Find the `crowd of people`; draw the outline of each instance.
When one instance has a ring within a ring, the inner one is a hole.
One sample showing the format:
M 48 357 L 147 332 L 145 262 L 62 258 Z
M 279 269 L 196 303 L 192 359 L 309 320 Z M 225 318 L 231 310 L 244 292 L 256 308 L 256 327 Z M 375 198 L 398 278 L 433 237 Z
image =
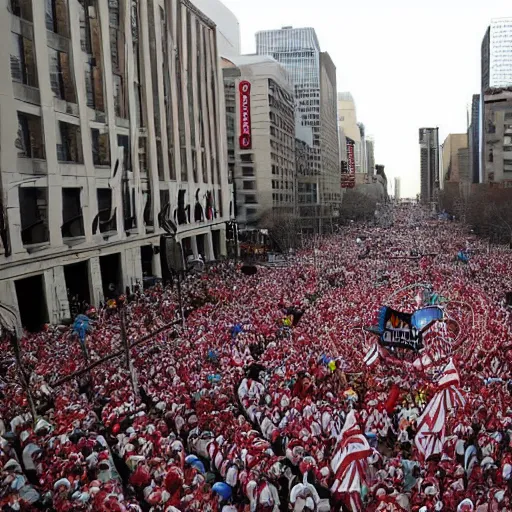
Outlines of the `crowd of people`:
M 220 512 L 339 511 L 512 511 L 512 340 L 509 308 L 504 298 L 512 288 L 512 255 L 472 236 L 462 225 L 429 217 L 419 206 L 396 208 L 387 227 L 352 225 L 336 235 L 318 237 L 288 260 L 288 265 L 275 268 L 259 266 L 255 275 L 245 275 L 237 262 L 223 262 L 185 280 L 182 290 L 188 316 L 183 327 L 175 289 L 170 286 L 135 290 L 115 310 L 97 307 L 84 339 L 85 351 L 72 327 L 48 326 L 39 333 L 25 334 L 20 343 L 22 371 L 26 376 L 36 411 L 34 418 L 8 336 L 1 339 L 0 380 L 0 510 Z M 424 333 L 421 352 L 383 346 L 372 330 L 384 305 L 406 313 L 436 303 L 444 316 Z M 121 316 L 125 320 L 131 365 L 123 350 Z M 464 262 L 456 257 L 461 250 L 467 257 Z

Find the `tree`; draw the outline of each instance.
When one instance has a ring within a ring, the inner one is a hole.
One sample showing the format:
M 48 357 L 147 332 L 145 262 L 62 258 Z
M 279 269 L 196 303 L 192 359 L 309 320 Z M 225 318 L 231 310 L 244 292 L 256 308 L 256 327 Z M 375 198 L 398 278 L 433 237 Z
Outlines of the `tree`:
M 262 213 L 258 223 L 259 228 L 268 230 L 269 237 L 278 247 L 282 252 L 287 252 L 290 248 L 295 249 L 299 245 L 301 226 L 300 219 L 292 213 L 286 212 L 278 208 L 271 208 Z
M 377 200 L 373 197 L 354 190 L 348 190 L 344 193 L 341 205 L 339 220 L 341 224 L 345 224 L 351 221 L 369 221 L 373 219 L 377 206 Z

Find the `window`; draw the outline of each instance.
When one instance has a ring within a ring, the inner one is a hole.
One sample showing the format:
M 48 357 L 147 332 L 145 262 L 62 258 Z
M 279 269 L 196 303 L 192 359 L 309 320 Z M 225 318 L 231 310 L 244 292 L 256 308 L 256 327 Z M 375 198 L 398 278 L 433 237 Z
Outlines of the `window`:
M 33 87 L 38 87 L 36 62 L 35 57 L 33 41 L 12 32 L 12 52 L 10 58 L 12 80 Z
M 98 188 L 97 191 L 98 211 L 99 221 L 99 229 L 100 233 L 103 233 L 111 231 L 116 231 L 116 217 L 114 214 L 111 218 L 112 196 L 112 192 L 111 188 L 105 189 Z
M 253 190 L 256 188 L 255 183 L 255 181 L 244 181 L 243 184 L 243 190 Z
M 256 215 L 258 211 L 257 209 L 253 208 L 246 208 L 246 214 L 248 217 L 252 217 Z
M 60 134 L 60 142 L 57 143 L 57 155 L 58 161 L 63 162 L 83 163 L 81 135 L 80 126 L 60 121 L 58 123 L 58 137 Z
M 253 154 L 241 154 L 240 156 L 242 162 L 251 163 L 253 162 Z
M 62 213 L 63 223 L 61 229 L 63 238 L 70 238 L 84 236 L 84 228 L 82 210 L 80 196 L 81 192 L 81 188 L 62 188 Z
M 101 133 L 99 129 L 91 129 L 92 147 L 93 158 L 93 162 L 95 166 L 110 166 L 110 158 L 109 135 L 107 130 L 105 133 Z
M 246 177 L 250 177 L 254 176 L 254 170 L 252 167 L 248 167 L 244 166 L 243 168 L 242 166 L 242 176 Z
M 130 170 L 131 168 L 131 158 L 130 141 L 129 136 L 123 135 L 118 135 L 117 142 L 118 146 L 123 147 L 123 162 L 124 168 Z
M 21 223 L 21 232 L 22 240 L 24 245 L 29 245 L 47 242 L 49 241 L 48 221 L 48 205 L 47 188 L 37 187 L 19 187 L 19 194 L 20 213 Z
M 32 12 L 32 0 L 11 0 L 10 5 L 12 14 L 21 18 L 27 21 L 31 22 L 33 21 Z
M 247 194 L 245 197 L 245 204 L 257 204 L 258 202 L 255 194 Z
M 139 145 L 138 151 L 139 161 L 139 171 L 142 173 L 148 173 L 147 145 L 147 141 L 146 137 L 139 137 L 138 143 Z
M 44 144 L 44 140 L 42 126 L 42 121 L 40 117 L 18 112 L 18 131 L 15 143 L 19 157 L 45 159 Z
M 65 52 L 61 52 L 48 48 L 49 58 L 50 82 L 53 93 L 55 96 L 68 102 L 76 103 L 76 98 L 74 85 L 71 72 L 69 55 Z
M 113 77 L 114 102 L 115 114 L 117 117 L 124 118 L 126 117 L 125 101 L 124 96 L 124 89 L 123 80 L 122 76 L 114 74 Z
M 505 159 L 504 162 L 504 172 L 512 172 L 512 160 L 509 159 Z
M 47 30 L 57 33 L 68 38 L 67 21 L 67 0 L 45 0 L 45 21 Z

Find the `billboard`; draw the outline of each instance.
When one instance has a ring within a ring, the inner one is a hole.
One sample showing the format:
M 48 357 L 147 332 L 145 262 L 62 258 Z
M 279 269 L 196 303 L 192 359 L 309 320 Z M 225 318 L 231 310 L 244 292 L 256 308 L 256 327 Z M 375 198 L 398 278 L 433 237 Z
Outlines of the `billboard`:
M 247 81 L 241 81 L 239 85 L 240 103 L 240 140 L 239 138 L 240 149 L 244 150 L 251 149 L 252 144 L 251 135 L 251 109 L 250 100 L 251 84 Z

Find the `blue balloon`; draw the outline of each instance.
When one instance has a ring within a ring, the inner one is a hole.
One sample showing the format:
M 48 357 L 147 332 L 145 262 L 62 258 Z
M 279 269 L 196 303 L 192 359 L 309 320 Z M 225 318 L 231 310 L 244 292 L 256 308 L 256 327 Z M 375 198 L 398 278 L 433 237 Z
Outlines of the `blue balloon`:
M 190 466 L 196 469 L 201 473 L 204 474 L 206 471 L 204 465 L 200 460 L 197 460 L 191 463 L 190 462 Z
M 221 496 L 224 500 L 228 500 L 231 498 L 232 494 L 232 488 L 227 484 L 223 482 L 218 482 L 213 485 L 212 490 Z
M 198 458 L 196 455 L 190 454 L 192 455 L 188 455 L 185 459 L 185 463 L 190 464 L 190 465 L 195 462 L 200 460 Z

